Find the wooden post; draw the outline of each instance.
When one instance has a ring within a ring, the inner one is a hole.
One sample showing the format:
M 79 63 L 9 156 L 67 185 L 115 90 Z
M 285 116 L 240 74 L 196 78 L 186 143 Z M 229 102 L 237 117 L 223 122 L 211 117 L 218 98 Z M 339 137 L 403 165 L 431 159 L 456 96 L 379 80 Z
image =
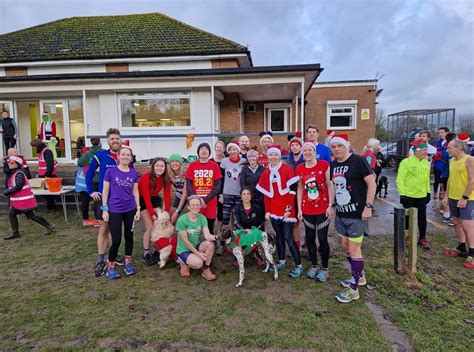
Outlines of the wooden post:
M 395 207 L 394 210 L 394 267 L 395 271 L 399 274 L 405 274 L 406 269 L 405 268 L 405 209 Z
M 409 225 L 408 234 L 409 238 L 408 257 L 408 268 L 411 273 L 416 273 L 417 263 L 417 253 L 418 231 L 418 215 L 417 208 L 409 208 L 408 211 L 408 217 Z

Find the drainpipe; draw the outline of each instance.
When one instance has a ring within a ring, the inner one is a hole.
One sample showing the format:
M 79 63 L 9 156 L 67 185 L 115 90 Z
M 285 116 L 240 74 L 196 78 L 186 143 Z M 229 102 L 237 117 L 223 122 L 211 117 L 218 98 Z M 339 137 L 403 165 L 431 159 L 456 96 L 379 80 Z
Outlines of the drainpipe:
M 211 118 L 212 140 L 212 144 L 211 148 L 215 145 L 216 141 L 215 140 L 215 100 L 214 94 L 215 94 L 214 90 L 214 86 L 211 86 Z
M 301 82 L 301 104 L 300 108 L 301 120 L 301 131 L 303 134 L 304 130 L 304 94 L 304 82 L 305 81 Z

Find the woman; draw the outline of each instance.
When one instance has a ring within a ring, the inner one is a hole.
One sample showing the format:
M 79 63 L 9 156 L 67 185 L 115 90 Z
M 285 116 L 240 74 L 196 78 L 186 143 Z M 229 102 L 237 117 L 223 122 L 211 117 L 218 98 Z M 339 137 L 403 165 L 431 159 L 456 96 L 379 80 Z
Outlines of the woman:
M 3 239 L 8 240 L 20 237 L 19 228 L 18 215 L 23 213 L 29 219 L 38 223 L 47 229 L 45 235 L 51 234 L 54 229 L 54 225 L 52 225 L 44 218 L 35 214 L 33 210 L 37 208 L 37 203 L 26 175 L 22 169 L 23 159 L 17 156 L 12 155 L 7 158 L 8 167 L 11 172 L 7 182 L 7 188 L 3 194 L 9 198 L 9 217 L 12 229 L 12 233 L 5 237 Z
M 202 273 L 202 277 L 209 281 L 217 280 L 210 268 L 214 251 L 214 241 L 216 241 L 216 236 L 210 234 L 206 217 L 200 213 L 201 209 L 201 199 L 198 195 L 193 195 L 188 198 L 188 212 L 180 217 L 177 222 L 175 229 L 178 233 L 177 253 L 181 266 L 180 273 L 182 277 L 189 277 L 191 274 L 190 269 L 198 269 L 203 268 Z M 201 233 L 206 240 L 200 242 Z
M 374 138 L 369 138 L 369 139 L 366 145 L 363 149 L 364 150 L 364 154 L 362 155 L 367 161 L 371 169 L 374 171 L 377 165 L 377 160 L 376 153 L 379 149 L 380 142 L 378 139 Z
M 210 159 L 213 160 L 220 168 L 222 160 L 225 158 L 225 151 L 226 147 L 224 141 L 219 140 L 215 143 L 214 150 L 214 157 Z M 221 183 L 221 188 L 220 192 L 218 196 L 217 213 L 217 219 L 216 228 L 218 232 L 222 224 L 223 218 L 223 194 L 224 182 Z M 219 247 L 217 252 L 218 255 L 222 255 L 221 247 Z M 224 171 L 221 167 L 221 174 L 224 175 Z
M 185 184 L 186 180 L 185 178 L 185 174 L 182 169 L 182 163 L 183 159 L 181 155 L 177 153 L 172 153 L 169 158 L 169 178 L 175 190 L 175 198 L 172 205 L 171 213 L 171 223 L 175 223 L 180 213 L 183 209 L 186 202 L 186 189 Z
M 329 219 L 332 214 L 332 205 L 330 200 L 334 197 L 333 185 L 330 176 L 330 170 L 329 163 L 324 160 L 317 160 L 315 145 L 311 142 L 305 142 L 302 147 L 302 151 L 305 163 L 300 165 L 296 169 L 296 173 L 299 177 L 297 194 L 298 206 L 298 219 L 304 223 L 305 229 L 305 241 L 312 264 L 311 268 L 307 272 L 307 277 L 322 282 L 326 282 L 329 276 L 328 263 L 330 251 L 328 240 Z M 320 250 L 322 268 L 318 266 L 316 238 L 317 232 Z
M 259 155 L 257 151 L 251 148 L 247 153 L 247 158 L 248 164 L 243 166 L 239 177 L 240 181 L 241 188 L 247 187 L 252 190 L 252 202 L 259 205 L 263 211 L 265 210 L 264 205 L 263 194 L 255 190 L 259 180 L 265 168 L 258 164 L 258 159 Z
M 266 214 L 265 215 L 266 220 L 271 219 L 272 226 L 276 233 L 276 241 L 279 260 L 278 269 L 285 269 L 285 241 L 288 246 L 294 260 L 295 266 L 289 274 L 290 277 L 297 278 L 301 276 L 303 272 L 300 253 L 292 233 L 293 223 L 297 221 L 296 217 L 295 202 L 295 194 L 298 178 L 291 167 L 281 161 L 281 150 L 273 145 L 267 151 L 269 166 L 263 173 L 256 187 L 264 196 Z
M 140 200 L 141 216 L 145 224 L 145 230 L 143 238 L 143 256 L 142 261 L 144 265 L 149 266 L 155 264 L 159 259 L 159 254 L 156 252 L 150 253 L 151 232 L 153 228 L 153 222 L 159 219 L 154 209 L 164 210 L 170 213 L 171 203 L 171 182 L 168 173 L 166 159 L 158 157 L 152 160 L 150 170 L 150 172 L 144 174 L 140 179 L 138 185 Z M 163 199 L 159 196 L 161 191 L 163 195 Z
M 109 223 L 109 228 L 112 238 L 112 242 L 109 251 L 106 276 L 110 281 L 121 277 L 115 267 L 115 263 L 122 236 L 122 223 L 124 226 L 125 250 L 125 261 L 124 272 L 127 277 L 136 273 L 135 269 L 132 264 L 133 240 L 133 231 L 134 223 L 140 219 L 140 207 L 138 187 L 138 181 L 139 175 L 134 169 L 129 167 L 132 157 L 132 150 L 128 147 L 122 146 L 118 153 L 119 163 L 117 167 L 110 168 L 106 171 L 103 182 L 102 205 L 100 208 L 103 212 L 102 217 L 104 221 Z

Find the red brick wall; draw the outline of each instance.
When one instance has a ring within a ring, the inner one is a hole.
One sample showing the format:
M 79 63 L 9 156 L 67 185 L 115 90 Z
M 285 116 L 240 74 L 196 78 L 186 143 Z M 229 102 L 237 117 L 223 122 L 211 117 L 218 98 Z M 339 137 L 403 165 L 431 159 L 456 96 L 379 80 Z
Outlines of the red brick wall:
M 320 142 L 323 142 L 326 136 L 327 116 L 327 100 L 357 100 L 356 130 L 344 130 L 340 133 L 346 133 L 357 152 L 360 153 L 367 140 L 375 135 L 375 92 L 371 91 L 373 86 L 368 85 L 365 86 L 312 88 L 306 98 L 307 102 L 305 110 L 305 127 L 311 124 L 318 126 L 320 133 Z M 370 109 L 370 120 L 361 120 L 361 109 Z
M 220 102 L 220 133 L 240 133 L 240 128 L 239 105 L 240 99 L 238 93 L 224 93 L 224 100 Z

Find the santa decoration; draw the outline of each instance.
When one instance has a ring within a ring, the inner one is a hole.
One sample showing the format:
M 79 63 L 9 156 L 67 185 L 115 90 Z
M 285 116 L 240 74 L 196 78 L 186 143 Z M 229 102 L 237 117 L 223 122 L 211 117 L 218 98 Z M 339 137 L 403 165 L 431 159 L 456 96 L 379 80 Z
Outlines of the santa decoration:
M 56 131 L 56 125 L 47 111 L 43 111 L 42 120 L 37 136 L 40 140 L 44 142 L 47 146 L 53 153 L 55 159 L 57 159 L 56 144 L 58 143 Z

